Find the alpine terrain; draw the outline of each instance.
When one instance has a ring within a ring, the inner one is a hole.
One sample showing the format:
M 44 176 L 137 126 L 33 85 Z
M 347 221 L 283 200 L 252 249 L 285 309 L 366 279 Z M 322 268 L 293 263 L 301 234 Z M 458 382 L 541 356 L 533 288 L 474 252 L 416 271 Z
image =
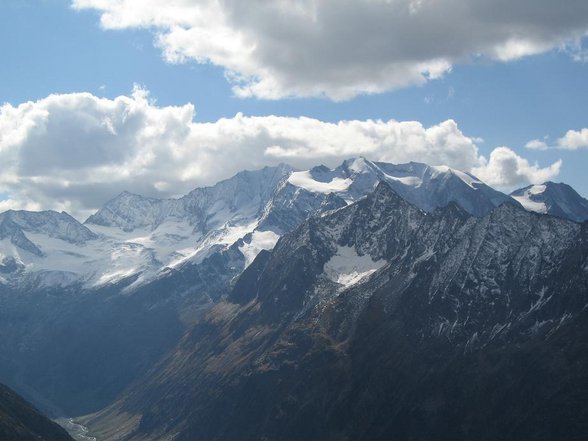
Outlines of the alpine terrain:
M 571 187 L 562 183 L 547 182 L 541 185 L 532 185 L 515 191 L 511 193 L 511 197 L 523 205 L 526 209 L 540 213 L 544 213 L 581 222 L 588 220 L 588 200 L 582 197 Z
M 474 217 L 454 203 L 428 213 L 408 202 L 383 181 L 370 195 L 348 206 L 309 219 L 291 233 L 282 237 L 271 252 L 263 251 L 241 275 L 227 298 L 215 304 L 181 341 L 143 380 L 129 387 L 116 403 L 84 420 L 99 438 L 128 440 L 172 438 L 176 440 L 215 439 L 513 439 L 583 439 L 587 430 L 588 354 L 585 342 L 588 335 L 588 225 L 525 211 L 519 204 L 507 202 L 482 217 Z
M 178 199 L 158 199 L 122 192 L 82 223 L 65 213 L 10 211 L 0 214 L 0 378 L 44 410 L 57 417 L 76 417 L 98 440 L 319 439 L 581 439 L 587 430 L 588 356 L 584 343 L 588 334 L 588 251 L 585 201 L 566 185 L 548 183 L 505 195 L 470 174 L 444 166 L 429 166 L 421 163 L 389 164 L 355 157 L 334 168 L 318 166 L 302 172 L 284 164 L 238 174 L 211 187 L 198 188 Z

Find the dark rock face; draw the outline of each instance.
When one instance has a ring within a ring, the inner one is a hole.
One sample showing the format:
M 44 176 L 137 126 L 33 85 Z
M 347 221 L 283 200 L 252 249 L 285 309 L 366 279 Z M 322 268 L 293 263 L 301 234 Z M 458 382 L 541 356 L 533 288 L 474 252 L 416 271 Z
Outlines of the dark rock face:
M 426 440 L 523 440 L 584 439 L 588 429 L 588 307 L 588 225 L 527 212 L 508 202 L 481 218 L 472 217 L 454 204 L 428 214 L 406 202 L 386 185 L 379 185 L 373 194 L 352 205 L 309 220 L 290 234 L 282 237 L 272 252 L 263 252 L 243 274 L 226 300 L 215 304 L 164 360 L 109 408 L 96 415 L 88 424 L 96 429 L 130 416 L 136 421 L 117 440 L 161 439 L 174 433 L 177 440 L 282 439 L 294 440 L 403 439 Z M 366 270 L 364 277 L 351 278 L 344 272 Z
M 73 441 L 64 429 L 41 414 L 31 405 L 11 390 L 5 386 L 0 385 L 0 440 L 5 441 Z

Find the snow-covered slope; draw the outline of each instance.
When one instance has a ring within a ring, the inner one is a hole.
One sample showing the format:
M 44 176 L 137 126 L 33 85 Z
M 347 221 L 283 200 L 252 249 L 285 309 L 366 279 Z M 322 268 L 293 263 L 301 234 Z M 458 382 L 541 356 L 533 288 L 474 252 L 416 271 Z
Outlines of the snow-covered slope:
M 382 259 L 375 261 L 368 255 L 359 255 L 354 247 L 346 246 L 338 246 L 337 250 L 333 256 L 324 264 L 324 273 L 328 279 L 345 287 L 352 286 L 379 269 L 387 263 Z
M 25 279 L 38 285 L 68 284 L 79 277 L 75 270 L 80 268 L 80 257 L 79 250 L 90 248 L 97 242 L 98 236 L 65 212 L 59 213 L 53 211 L 33 212 L 11 210 L 0 214 L 0 284 L 4 284 L 13 279 Z
M 335 196 L 312 192 L 291 185 L 286 181 L 293 169 L 285 164 L 256 171 L 244 171 L 211 187 L 199 188 L 178 199 L 157 199 L 124 192 L 109 202 L 82 225 L 67 214 L 47 213 L 7 212 L 0 217 L 0 283 L 29 288 L 41 286 L 78 284 L 91 288 L 114 283 L 132 277 L 132 288 L 167 274 L 170 269 L 179 270 L 186 264 L 196 265 L 212 255 L 236 246 L 240 257 L 231 263 L 243 270 L 262 249 L 271 249 L 281 234 L 289 231 L 315 212 L 342 207 L 346 203 Z
M 255 231 L 270 199 L 292 170 L 286 164 L 255 171 L 244 171 L 211 187 L 199 188 L 178 199 L 155 199 L 124 192 L 109 202 L 82 225 L 69 215 L 50 212 L 37 213 L 7 212 L 0 216 L 0 267 L 5 283 L 23 284 L 29 287 L 37 285 L 64 285 L 79 283 L 89 288 L 116 282 L 132 276 L 136 276 L 135 286 L 156 277 L 170 268 L 177 268 L 187 262 L 196 263 L 220 249 L 225 249 Z M 243 262 L 250 262 L 261 248 L 272 247 L 276 240 L 270 232 L 254 236 L 243 250 Z
M 213 186 L 196 189 L 178 199 L 156 199 L 125 192 L 108 202 L 82 225 L 66 213 L 44 212 L 40 213 L 8 212 L 0 215 L 0 283 L 28 287 L 78 284 L 88 289 L 129 279 L 133 288 L 190 265 L 198 265 L 211 256 L 232 249 L 236 251 L 222 264 L 231 266 L 231 274 L 237 274 L 250 264 L 261 250 L 273 248 L 279 237 L 295 228 L 312 215 L 338 209 L 364 197 L 383 181 L 404 199 L 423 210 L 430 212 L 454 202 L 473 215 L 481 217 L 505 201 L 516 203 L 512 198 L 489 187 L 470 174 L 446 167 L 412 163 L 396 165 L 358 158 L 345 161 L 335 169 L 319 166 L 306 171 L 297 171 L 285 164 L 254 171 L 244 171 Z
M 38 234 L 65 241 L 72 244 L 82 244 L 89 240 L 95 239 L 97 236 L 65 212 L 58 213 L 54 211 L 32 212 L 10 210 L 0 214 L 0 240 L 7 240 L 13 245 L 39 256 L 43 255 L 43 251 L 38 248 L 26 238 L 25 233 Z
M 450 202 L 455 202 L 474 216 L 482 216 L 507 200 L 512 200 L 506 195 L 491 188 L 471 174 L 443 166 L 430 166 L 421 163 L 393 164 L 370 161 L 364 158 L 349 159 L 334 169 L 321 166 L 305 171 L 292 173 L 288 180 L 292 184 L 312 192 L 333 193 L 350 202 L 357 200 L 372 191 L 380 181 L 384 181 L 407 201 L 426 211 L 432 211 L 436 208 L 445 206 Z
M 162 224 L 171 219 L 185 219 L 194 229 L 204 233 L 221 228 L 227 224 L 233 224 L 254 218 L 261 212 L 279 184 L 292 172 L 292 168 L 283 164 L 276 167 L 268 167 L 255 171 L 244 171 L 211 187 L 198 188 L 178 199 L 155 199 L 124 192 L 109 202 L 95 214 L 88 218 L 84 224 L 114 227 L 129 232 L 139 228 L 148 228 L 154 230 Z
M 540 185 L 533 185 L 519 189 L 511 193 L 511 197 L 516 200 L 528 210 L 534 212 L 552 215 L 580 222 L 588 220 L 588 200 L 580 196 L 573 188 L 566 184 L 562 183 L 547 182 Z

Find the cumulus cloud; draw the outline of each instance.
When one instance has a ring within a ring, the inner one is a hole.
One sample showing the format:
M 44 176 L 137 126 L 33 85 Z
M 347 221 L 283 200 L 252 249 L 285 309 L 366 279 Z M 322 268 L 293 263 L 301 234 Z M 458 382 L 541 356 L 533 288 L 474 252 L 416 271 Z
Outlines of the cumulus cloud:
M 536 139 L 534 139 L 526 143 L 525 148 L 533 150 L 546 150 L 549 148 L 546 142 L 542 140 Z
M 484 162 L 483 166 L 473 168 L 473 173 L 488 184 L 501 187 L 510 187 L 521 186 L 530 183 L 541 183 L 551 180 L 559 174 L 563 162 L 559 160 L 547 167 L 541 168 L 536 164 L 530 164 L 529 161 L 516 154 L 513 150 L 507 147 L 498 147 L 491 152 L 489 160 Z
M 461 132 L 455 121 L 448 120 L 427 128 L 415 121 L 350 120 L 332 123 L 304 117 L 248 117 L 241 114 L 207 123 L 196 123 L 194 105 L 158 107 L 144 89 L 136 88 L 132 94 L 111 99 L 100 98 L 88 93 L 52 95 L 38 101 L 0 107 L 0 163 L 4 166 L 0 178 L 0 193 L 9 194 L 8 200 L 0 202 L 0 210 L 14 208 L 65 210 L 81 218 L 123 190 L 150 196 L 165 197 L 183 194 L 198 186 L 212 184 L 243 169 L 254 169 L 285 162 L 302 169 L 322 163 L 333 167 L 349 157 L 363 155 L 371 159 L 400 163 L 413 160 L 474 171 L 495 186 L 540 181 L 557 173 L 560 163 L 542 169 L 504 148 L 495 150 L 488 161 L 480 155 L 474 140 Z
M 543 140 L 535 139 L 528 142 L 525 146 L 526 148 L 534 150 L 546 150 L 550 149 L 571 150 L 576 150 L 588 148 L 588 128 L 584 128 L 579 130 L 568 130 L 564 135 L 551 145 L 549 145 Z
M 572 130 L 567 131 L 565 135 L 557 140 L 558 147 L 562 149 L 573 150 L 588 148 L 588 128 L 584 128 L 578 131 Z
M 325 96 L 335 100 L 347 99 L 359 94 L 376 93 L 425 82 L 443 76 L 456 64 L 479 58 L 505 62 L 559 48 L 575 55 L 588 31 L 588 3 L 584 0 L 567 0 L 564 5 L 555 0 L 280 0 L 71 0 L 76 10 L 93 9 L 101 13 L 101 25 L 106 29 L 148 28 L 156 33 L 156 42 L 168 62 L 179 63 L 189 60 L 223 66 L 237 96 L 270 99 L 289 97 Z

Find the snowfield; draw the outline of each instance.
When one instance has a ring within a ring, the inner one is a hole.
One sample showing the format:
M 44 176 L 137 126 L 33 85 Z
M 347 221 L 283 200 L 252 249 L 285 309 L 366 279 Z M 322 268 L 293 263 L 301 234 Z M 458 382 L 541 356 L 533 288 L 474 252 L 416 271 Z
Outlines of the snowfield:
M 369 255 L 360 256 L 353 246 L 339 246 L 335 254 L 324 266 L 324 273 L 326 277 L 332 281 L 347 287 L 357 284 L 359 282 L 387 264 L 385 260 L 374 261 Z

